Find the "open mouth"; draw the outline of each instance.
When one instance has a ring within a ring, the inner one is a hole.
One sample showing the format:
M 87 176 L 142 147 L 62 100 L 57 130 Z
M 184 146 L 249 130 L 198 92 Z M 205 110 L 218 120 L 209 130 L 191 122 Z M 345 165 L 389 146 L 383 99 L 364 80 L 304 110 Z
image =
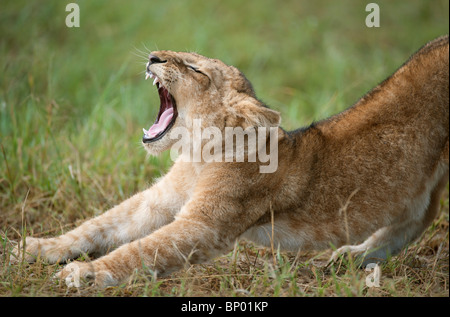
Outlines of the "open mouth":
M 154 78 L 153 85 L 156 85 L 160 99 L 160 107 L 158 115 L 154 124 L 147 130 L 144 128 L 143 130 L 144 134 L 142 142 L 145 143 L 150 143 L 158 140 L 162 138 L 170 129 L 175 122 L 178 113 L 177 112 L 176 103 L 174 98 L 162 84 L 158 77 L 149 71 L 146 74 L 145 79 Z

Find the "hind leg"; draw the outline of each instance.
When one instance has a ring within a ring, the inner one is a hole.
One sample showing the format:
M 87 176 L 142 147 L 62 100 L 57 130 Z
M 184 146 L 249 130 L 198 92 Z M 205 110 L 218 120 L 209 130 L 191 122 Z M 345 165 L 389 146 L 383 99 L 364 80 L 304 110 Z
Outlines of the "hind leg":
M 340 248 L 335 251 L 330 258 L 330 262 L 337 260 L 339 256 L 348 253 L 355 257 L 355 256 L 362 260 L 362 265 L 365 266 L 369 263 L 375 263 L 383 261 L 389 256 L 397 254 L 404 246 L 419 236 L 424 226 L 420 222 L 414 221 L 409 221 L 403 223 L 382 228 L 377 231 L 361 244 L 357 245 L 347 245 Z
M 349 252 L 353 256 L 361 256 L 363 267 L 369 263 L 384 261 L 388 256 L 397 254 L 402 248 L 419 237 L 422 233 L 432 222 L 435 218 L 439 210 L 441 195 L 448 181 L 448 166 L 446 171 L 432 191 L 428 201 L 426 210 L 419 219 L 409 219 L 403 222 L 379 229 L 365 241 L 361 244 L 357 245 L 350 245 L 344 246 L 336 250 L 332 255 L 329 262 L 336 261 L 339 256 Z

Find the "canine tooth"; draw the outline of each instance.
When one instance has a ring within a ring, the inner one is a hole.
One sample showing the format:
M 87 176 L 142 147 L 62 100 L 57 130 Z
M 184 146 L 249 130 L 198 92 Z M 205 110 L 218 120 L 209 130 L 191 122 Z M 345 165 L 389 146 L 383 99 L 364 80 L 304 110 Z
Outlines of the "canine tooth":
M 153 83 L 153 87 L 157 82 L 160 82 L 158 78 L 157 79 L 156 75 Z
M 146 73 L 145 77 L 145 81 L 146 80 L 150 77 L 152 76 L 148 73 Z
M 148 131 L 144 129 L 146 128 L 143 128 L 143 130 L 143 131 L 146 136 L 148 135 Z

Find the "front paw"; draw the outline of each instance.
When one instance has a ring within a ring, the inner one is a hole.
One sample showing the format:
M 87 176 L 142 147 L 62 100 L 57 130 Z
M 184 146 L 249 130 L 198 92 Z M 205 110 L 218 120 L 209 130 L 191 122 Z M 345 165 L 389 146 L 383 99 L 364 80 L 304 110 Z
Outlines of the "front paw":
M 99 287 L 103 288 L 109 286 L 113 286 L 118 284 L 118 282 L 108 270 L 100 268 L 95 262 L 82 262 L 74 261 L 65 266 L 60 272 L 56 273 L 55 277 L 61 280 L 64 280 L 68 288 L 69 287 L 75 287 L 79 288 L 83 285 L 89 284 L 93 284 Z
M 29 237 L 26 237 L 24 245 L 21 244 L 22 241 L 19 241 L 17 245 L 12 249 L 10 257 L 10 264 L 16 264 L 22 261 L 30 263 L 35 262 L 38 257 L 40 257 L 41 251 L 41 239 Z

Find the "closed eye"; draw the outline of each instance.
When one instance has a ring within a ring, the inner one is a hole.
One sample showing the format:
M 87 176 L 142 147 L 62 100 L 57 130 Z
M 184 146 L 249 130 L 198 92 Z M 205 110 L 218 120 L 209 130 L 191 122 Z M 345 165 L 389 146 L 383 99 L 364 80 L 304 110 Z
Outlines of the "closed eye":
M 205 75 L 203 72 L 202 72 L 197 68 L 191 65 L 186 65 L 188 68 L 198 73 Z

